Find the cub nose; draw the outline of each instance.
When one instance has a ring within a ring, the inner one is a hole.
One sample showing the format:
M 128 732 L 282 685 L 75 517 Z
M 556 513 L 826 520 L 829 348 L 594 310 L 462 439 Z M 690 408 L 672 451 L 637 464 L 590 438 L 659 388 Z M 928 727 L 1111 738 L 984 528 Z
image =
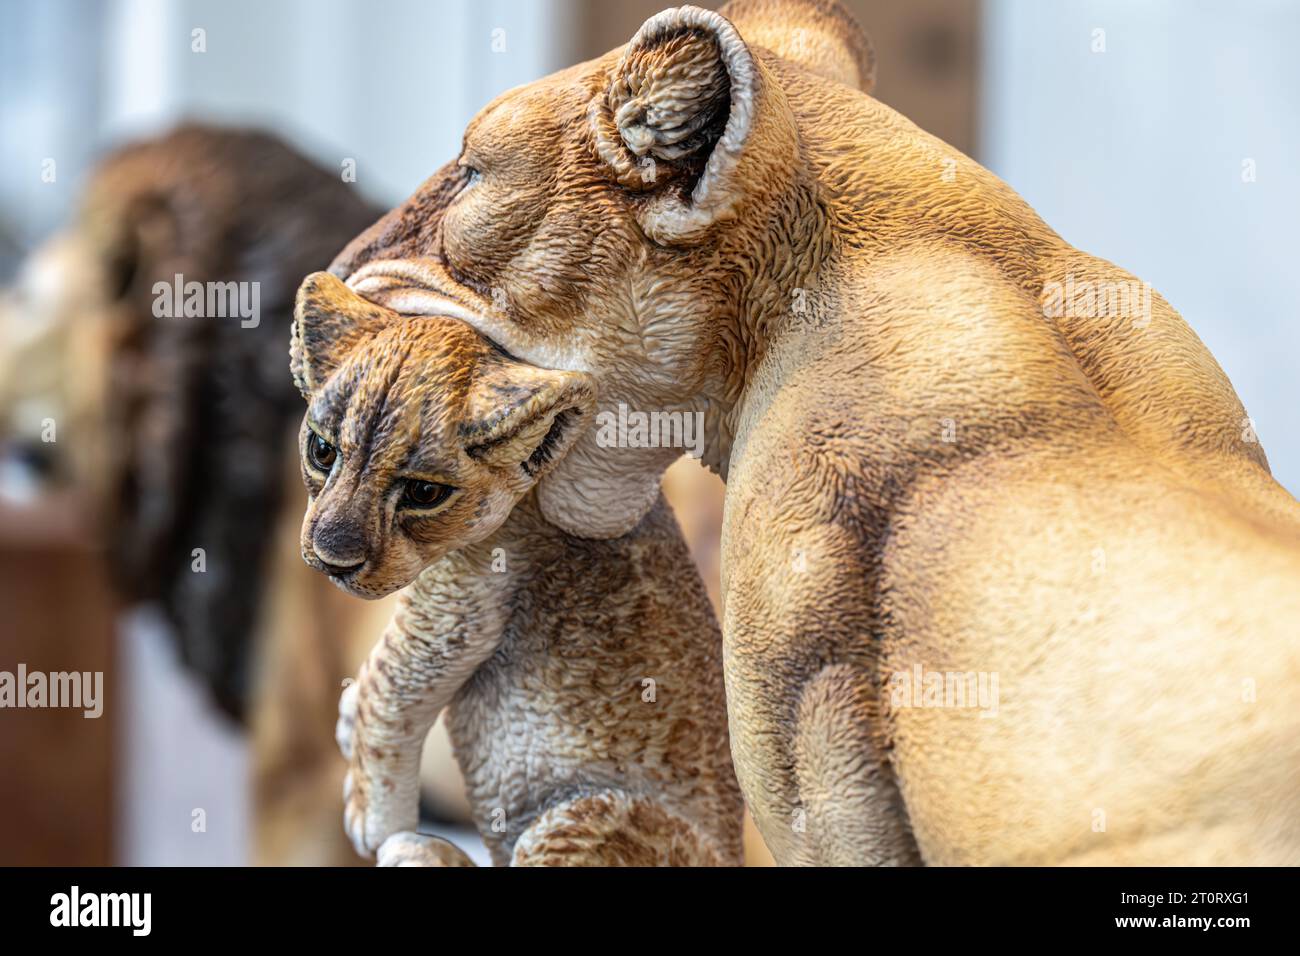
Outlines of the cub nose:
M 353 501 L 351 508 L 332 508 L 319 515 L 309 537 L 311 549 L 325 571 L 332 575 L 346 575 L 359 570 L 368 560 L 367 538 L 363 519 Z
M 311 541 L 311 548 L 316 558 L 327 573 L 334 575 L 346 575 L 359 570 L 366 562 L 368 557 L 363 538 L 353 527 L 330 523 L 316 529 Z

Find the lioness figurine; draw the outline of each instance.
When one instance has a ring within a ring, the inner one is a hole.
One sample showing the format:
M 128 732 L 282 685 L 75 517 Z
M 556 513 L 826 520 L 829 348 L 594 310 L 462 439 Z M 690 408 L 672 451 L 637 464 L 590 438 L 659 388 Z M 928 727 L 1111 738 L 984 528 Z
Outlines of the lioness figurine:
M 998 178 L 869 96 L 875 65 L 864 36 L 837 3 L 741 0 L 715 12 L 684 6 L 651 17 L 624 48 L 502 95 L 467 126 L 462 154 L 344 251 L 331 268 L 359 296 L 407 314 L 454 314 L 523 362 L 590 375 L 601 409 L 704 414 L 706 462 L 728 481 L 722 557 L 727 697 L 735 768 L 759 829 L 779 863 L 1300 863 L 1300 588 L 1300 507 L 1273 479 L 1241 401 L 1205 346 L 1158 294 L 1112 310 L 1108 291 L 1135 287 L 1134 276 L 1068 245 Z M 598 537 L 626 534 L 657 501 L 660 472 L 680 451 L 655 442 L 612 448 L 589 429 L 536 486 L 541 514 L 572 533 Z M 990 692 L 986 707 L 960 703 L 967 674 Z M 1100 309 L 1061 300 L 1084 287 L 1107 298 Z
M 335 277 L 321 274 L 308 278 L 299 295 L 292 356 L 295 378 L 310 406 L 302 428 L 303 475 L 310 495 L 301 538 L 304 559 L 350 593 L 371 599 L 404 587 L 394 619 L 341 703 L 340 744 L 351 762 L 345 794 L 347 831 L 359 853 L 370 855 L 399 833 L 379 861 L 469 866 L 469 857 L 446 841 L 415 836 L 420 745 L 441 710 L 449 708 L 448 725 L 479 829 L 496 864 L 718 865 L 740 863 L 742 805 L 728 750 L 719 629 L 685 543 L 662 497 L 629 534 L 604 542 L 569 536 L 543 519 L 531 491 L 569 448 L 592 411 L 591 383 L 582 373 L 540 370 L 515 361 L 457 320 L 432 317 L 410 320 L 359 302 Z

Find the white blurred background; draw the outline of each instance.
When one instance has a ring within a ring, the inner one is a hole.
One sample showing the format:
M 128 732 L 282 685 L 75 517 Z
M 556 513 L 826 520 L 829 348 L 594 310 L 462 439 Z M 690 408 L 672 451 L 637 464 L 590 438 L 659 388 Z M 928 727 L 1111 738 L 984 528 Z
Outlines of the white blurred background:
M 0 207 L 22 241 L 30 243 L 58 226 L 68 212 L 80 181 L 107 144 L 160 131 L 183 118 L 259 125 L 277 131 L 323 163 L 338 167 L 344 158 L 356 159 L 358 187 L 375 199 L 397 202 L 459 148 L 462 128 L 480 107 L 500 92 L 570 63 L 573 5 L 560 0 L 384 0 L 375 4 L 340 0 L 4 0 L 0 36 L 0 83 L 5 121 L 0 137 L 0 163 L 13 172 L 37 169 L 47 156 L 59 160 L 59 182 L 55 188 L 38 189 L 21 174 L 3 177 Z
M 1300 396 L 1295 365 L 1300 354 L 1300 285 L 1294 279 L 1299 244 L 1295 224 L 1300 197 L 1300 4 L 1278 0 L 1097 0 L 1043 3 L 1032 0 L 988 0 L 983 21 L 981 161 L 1013 186 L 1070 244 L 1120 265 L 1157 289 L 1189 322 L 1225 369 L 1252 418 L 1275 475 L 1293 493 L 1300 493 L 1300 438 L 1294 422 Z

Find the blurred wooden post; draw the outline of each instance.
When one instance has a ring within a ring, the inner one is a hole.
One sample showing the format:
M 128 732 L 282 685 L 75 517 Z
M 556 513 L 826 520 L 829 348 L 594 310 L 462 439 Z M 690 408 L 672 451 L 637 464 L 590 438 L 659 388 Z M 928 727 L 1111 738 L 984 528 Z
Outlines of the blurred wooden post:
M 0 865 L 109 865 L 113 862 L 114 814 L 113 785 L 114 728 L 123 688 L 115 675 L 114 634 L 117 609 L 108 586 L 102 556 L 87 544 L 92 534 L 71 500 L 60 498 L 22 509 L 0 503 L 0 670 L 16 674 L 20 662 L 31 672 L 103 671 L 102 716 L 88 720 L 79 708 L 0 709 Z

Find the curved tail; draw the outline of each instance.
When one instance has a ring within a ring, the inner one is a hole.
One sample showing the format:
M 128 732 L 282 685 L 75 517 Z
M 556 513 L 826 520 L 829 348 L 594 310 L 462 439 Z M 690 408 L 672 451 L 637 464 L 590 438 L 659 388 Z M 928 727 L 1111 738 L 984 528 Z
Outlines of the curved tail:
M 825 77 L 869 94 L 875 86 L 876 66 L 874 50 L 867 35 L 839 0 L 731 0 L 720 11 L 736 28 L 746 43 L 764 47 Z

